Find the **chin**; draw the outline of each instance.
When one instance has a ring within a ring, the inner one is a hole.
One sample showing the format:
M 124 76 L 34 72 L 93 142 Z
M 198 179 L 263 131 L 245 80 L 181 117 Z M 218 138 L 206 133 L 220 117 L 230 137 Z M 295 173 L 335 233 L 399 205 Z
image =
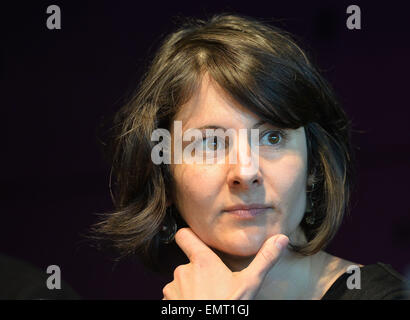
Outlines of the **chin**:
M 222 241 L 222 244 L 215 246 L 218 250 L 227 254 L 234 256 L 243 257 L 247 257 L 256 255 L 262 246 L 265 240 L 265 238 L 258 237 L 261 239 L 238 239 L 232 238 L 228 240 Z
M 228 254 L 232 256 L 247 258 L 245 257 L 251 257 L 255 256 L 258 252 L 260 248 L 261 247 L 249 247 L 247 248 L 236 248 L 232 250 L 229 250 L 229 252 L 225 252 Z

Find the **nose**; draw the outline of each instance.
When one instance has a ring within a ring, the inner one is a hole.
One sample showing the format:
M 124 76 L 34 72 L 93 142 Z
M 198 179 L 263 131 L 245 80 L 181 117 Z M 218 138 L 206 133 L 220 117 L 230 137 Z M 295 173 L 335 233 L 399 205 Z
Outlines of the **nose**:
M 232 188 L 236 189 L 247 190 L 262 185 L 263 181 L 259 166 L 259 150 L 253 146 L 250 145 L 246 134 L 242 134 L 242 136 L 240 132 L 238 140 L 239 148 L 233 148 L 232 152 L 236 152 L 236 163 L 230 163 L 229 166 L 228 181 L 228 185 Z

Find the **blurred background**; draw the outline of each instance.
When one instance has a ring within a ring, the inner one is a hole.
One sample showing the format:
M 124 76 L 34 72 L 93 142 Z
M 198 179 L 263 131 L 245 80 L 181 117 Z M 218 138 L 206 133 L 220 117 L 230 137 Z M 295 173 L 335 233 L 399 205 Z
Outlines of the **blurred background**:
M 104 158 L 98 133 L 101 122 L 120 108 L 126 97 L 135 87 L 148 59 L 161 37 L 172 29 L 175 16 L 191 16 L 205 18 L 220 12 L 238 13 L 264 19 L 274 19 L 276 25 L 294 34 L 335 89 L 356 130 L 352 139 L 356 147 L 359 173 L 356 191 L 353 195 L 351 215 L 346 218 L 337 236 L 326 250 L 330 253 L 363 264 L 381 262 L 390 264 L 403 275 L 410 275 L 410 206 L 408 197 L 410 178 L 409 102 L 410 44 L 408 40 L 410 6 L 405 2 L 345 1 L 249 1 L 246 5 L 233 1 L 178 2 L 100 1 L 1 1 L 1 56 L 0 77 L 2 138 L 0 188 L 1 205 L 0 240 L 0 253 L 23 260 L 44 271 L 50 265 L 60 265 L 62 278 L 84 299 L 162 299 L 162 286 L 172 280 L 152 273 L 137 262 L 129 260 L 114 264 L 107 255 L 90 247 L 82 236 L 90 225 L 97 221 L 95 214 L 113 209 L 108 185 L 110 165 Z M 361 8 L 361 30 L 350 30 L 346 27 L 347 7 L 353 3 Z M 62 11 L 61 30 L 49 30 L 46 26 L 48 5 L 58 5 Z

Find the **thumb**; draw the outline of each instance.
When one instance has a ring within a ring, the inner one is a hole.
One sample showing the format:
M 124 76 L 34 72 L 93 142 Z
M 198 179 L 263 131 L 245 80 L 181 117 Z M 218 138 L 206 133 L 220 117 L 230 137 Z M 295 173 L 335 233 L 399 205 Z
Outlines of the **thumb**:
M 265 241 L 261 248 L 256 255 L 254 259 L 244 271 L 248 274 L 255 276 L 262 281 L 265 276 L 272 266 L 280 259 L 281 253 L 289 243 L 288 237 L 283 234 L 279 234 L 271 237 Z

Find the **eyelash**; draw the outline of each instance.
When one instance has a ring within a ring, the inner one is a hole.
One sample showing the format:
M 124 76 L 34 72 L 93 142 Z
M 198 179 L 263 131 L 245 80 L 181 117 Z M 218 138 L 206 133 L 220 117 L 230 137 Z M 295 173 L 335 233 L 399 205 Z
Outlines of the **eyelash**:
M 276 148 L 286 143 L 288 139 L 288 135 L 287 134 L 284 130 L 279 129 L 277 130 L 268 130 L 264 131 L 261 135 L 261 137 L 265 137 L 266 135 L 271 133 L 278 134 L 280 137 L 280 139 L 278 143 L 273 145 L 267 145 Z M 214 135 L 215 136 L 212 136 L 204 137 L 202 141 L 203 142 L 211 138 L 219 137 Z M 215 150 L 210 150 L 213 151 L 217 151 Z
M 274 133 L 279 135 L 280 137 L 280 139 L 278 143 L 274 145 L 270 145 L 273 146 L 278 146 L 282 145 L 286 142 L 288 138 L 287 133 L 283 130 L 280 129 L 276 130 L 267 130 L 262 133 L 262 137 L 266 136 L 269 133 Z

